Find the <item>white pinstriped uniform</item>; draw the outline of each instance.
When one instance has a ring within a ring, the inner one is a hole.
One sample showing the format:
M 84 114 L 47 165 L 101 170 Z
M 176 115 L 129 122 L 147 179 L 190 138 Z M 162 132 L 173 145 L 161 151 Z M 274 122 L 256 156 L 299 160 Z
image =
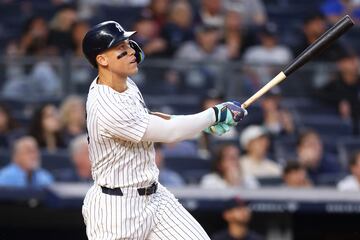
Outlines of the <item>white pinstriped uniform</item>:
M 89 137 L 89 148 L 94 184 L 85 197 L 83 208 L 83 214 L 86 226 L 87 235 L 90 240 L 107 239 L 111 240 L 130 239 L 147 239 L 151 240 L 162 239 L 209 239 L 208 235 L 194 218 L 190 215 L 170 192 L 159 184 L 158 191 L 154 194 L 146 196 L 140 196 L 137 191 L 138 188 L 147 187 L 158 180 L 158 169 L 155 164 L 155 154 L 153 143 L 141 141 L 149 122 L 149 114 L 141 94 L 134 82 L 129 77 L 127 83 L 128 89 L 120 94 L 108 86 L 97 84 L 95 79 L 90 87 L 86 106 L 87 112 L 87 125 Z M 115 196 L 102 193 L 100 185 L 111 189 L 121 187 L 124 196 Z

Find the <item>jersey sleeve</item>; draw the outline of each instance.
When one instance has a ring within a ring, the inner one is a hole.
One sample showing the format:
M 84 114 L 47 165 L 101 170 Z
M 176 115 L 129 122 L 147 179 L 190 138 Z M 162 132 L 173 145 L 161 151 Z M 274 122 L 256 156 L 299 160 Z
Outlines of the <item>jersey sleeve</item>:
M 98 100 L 98 121 L 101 133 L 102 134 L 107 137 L 115 138 L 119 138 L 125 140 L 135 142 L 140 142 L 147 128 L 149 121 L 149 116 L 147 112 L 141 106 L 137 104 L 135 99 L 122 99 L 117 97 L 112 94 L 108 94 L 100 93 Z

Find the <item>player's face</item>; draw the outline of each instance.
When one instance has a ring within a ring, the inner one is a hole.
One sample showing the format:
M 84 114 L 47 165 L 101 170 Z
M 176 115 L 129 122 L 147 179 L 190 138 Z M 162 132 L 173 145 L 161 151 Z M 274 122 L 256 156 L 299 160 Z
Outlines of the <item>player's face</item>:
M 130 76 L 136 74 L 138 70 L 137 65 L 135 54 L 135 50 L 129 45 L 129 41 L 125 40 L 116 46 L 112 48 L 105 52 L 109 69 L 112 72 L 116 74 L 126 76 Z

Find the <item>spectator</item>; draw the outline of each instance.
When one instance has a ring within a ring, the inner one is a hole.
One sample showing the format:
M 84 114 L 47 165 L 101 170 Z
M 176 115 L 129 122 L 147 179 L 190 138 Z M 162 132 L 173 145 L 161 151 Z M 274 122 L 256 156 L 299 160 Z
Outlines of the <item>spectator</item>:
M 349 52 L 341 56 L 337 62 L 338 74 L 334 75 L 334 79 L 332 79 L 329 83 L 319 90 L 318 97 L 324 101 L 337 109 L 340 115 L 344 120 L 348 120 L 352 121 L 353 125 L 353 130 L 354 134 L 359 134 L 360 114 L 360 86 L 359 63 L 358 57 L 354 54 Z
M 286 165 L 283 172 L 283 179 L 286 187 L 296 188 L 309 187 L 311 186 L 311 182 L 308 178 L 307 175 L 306 170 L 299 162 L 293 161 L 289 161 Z
M 170 4 L 170 0 L 150 0 L 150 2 L 149 6 L 142 11 L 141 15 L 144 16 L 151 18 L 155 21 L 156 29 L 157 32 L 164 27 L 169 11 Z
M 274 137 L 291 135 L 295 134 L 295 128 L 292 115 L 289 111 L 285 109 L 280 106 L 281 96 L 277 93 L 273 91 L 265 95 L 261 102 L 261 106 L 263 113 L 263 125 L 270 134 Z
M 264 5 L 262 1 L 260 0 L 226 0 L 225 2 L 224 0 L 225 8 L 225 9 L 230 10 L 234 10 L 238 11 L 242 13 L 244 25 L 248 27 L 259 26 L 261 26 L 265 24 L 267 20 L 267 17 Z
M 166 52 L 167 56 L 173 56 L 173 55 L 181 44 L 187 41 L 193 40 L 194 36 L 192 27 L 193 19 L 191 6 L 188 2 L 184 1 L 180 1 L 178 0 L 171 5 L 168 20 L 162 31 L 162 37 L 166 40 L 167 44 L 167 48 Z
M 256 64 L 273 64 L 282 65 L 288 63 L 292 59 L 292 55 L 289 49 L 285 46 L 278 44 L 278 37 L 279 33 L 277 28 L 278 28 L 276 24 L 270 22 L 265 25 L 260 31 L 259 37 L 261 45 L 251 47 L 245 52 L 244 59 L 245 63 Z
M 157 28 L 156 23 L 152 18 L 146 16 L 142 16 L 135 22 L 134 26 L 134 30 L 138 33 L 134 35 L 133 39 L 140 44 L 146 56 L 151 57 L 159 57 L 164 55 L 167 45 L 166 41 L 159 36 L 159 32 Z
M 82 41 L 85 35 L 89 29 L 89 25 L 87 22 L 83 21 L 78 21 L 73 24 L 71 29 L 72 45 L 73 52 L 76 57 L 81 57 L 83 56 L 82 47 Z
M 211 239 L 216 240 L 262 240 L 263 238 L 259 235 L 249 229 L 249 224 L 251 220 L 251 210 L 244 201 L 238 199 L 234 199 L 229 201 L 226 205 L 223 213 L 223 217 L 228 225 L 227 229 L 222 231 L 215 234 Z
M 86 125 L 85 127 L 86 122 L 85 117 L 85 107 L 83 99 L 80 97 L 73 95 L 74 96 L 69 96 L 65 99 L 60 108 L 60 116 L 62 128 L 62 132 L 64 137 L 65 142 L 68 143 L 74 138 L 79 135 L 83 134 L 85 131 Z
M 38 146 L 34 138 L 26 136 L 17 140 L 14 144 L 12 158 L 12 163 L 11 163 L 0 170 L 0 186 L 19 187 L 44 187 L 49 185 L 53 183 L 53 178 L 50 173 L 40 167 L 40 156 Z
M 242 12 L 232 9 L 226 11 L 224 23 L 224 42 L 227 46 L 229 58 L 235 60 L 239 60 L 241 55 L 242 56 L 244 52 L 249 46 L 254 44 L 254 40 L 252 34 L 250 30 L 245 28 L 243 21 L 243 17 Z
M 54 105 L 50 104 L 45 104 L 37 110 L 34 114 L 29 130 L 30 135 L 35 138 L 40 148 L 51 152 L 57 150 L 66 146 L 61 135 L 60 128 L 61 127 L 57 109 Z
M 209 25 L 217 28 L 221 28 L 223 26 L 224 22 L 224 11 L 221 0 L 201 0 L 201 4 L 196 16 L 196 23 L 200 24 Z
M 321 177 L 327 175 L 333 175 L 341 173 L 341 167 L 339 163 L 336 158 L 329 154 L 323 152 L 323 144 L 321 139 L 317 132 L 313 130 L 306 130 L 300 134 L 297 145 L 297 157 L 300 164 L 305 167 L 308 175 L 313 183 L 318 184 Z
M 57 49 L 57 54 L 64 54 L 71 50 L 72 46 L 72 33 L 71 33 L 73 25 L 77 22 L 77 12 L 74 6 L 70 4 L 62 4 L 58 9 L 55 15 L 51 21 L 50 25 L 49 44 Z
M 245 172 L 240 172 L 240 163 L 239 165 L 240 151 L 236 145 L 226 144 L 219 147 L 214 157 L 214 169 L 213 173 L 209 173 L 202 178 L 200 185 L 205 188 L 217 188 L 240 187 L 250 189 L 258 188 L 259 184 L 256 179 L 251 176 L 245 174 Z
M 360 5 L 359 1 L 355 0 L 326 0 L 324 4 L 320 7 L 322 12 L 330 23 L 334 24 L 344 16 L 348 14 L 349 15 L 357 22 L 359 22 L 360 20 Z
M 270 140 L 265 129 L 262 127 L 253 125 L 244 129 L 240 137 L 240 143 L 242 147 L 247 153 L 240 159 L 241 170 L 245 173 L 255 177 L 277 177 L 281 175 L 281 167 L 277 164 L 271 160 L 267 158 L 268 151 L 270 144 Z
M 48 27 L 46 21 L 43 17 L 38 16 L 34 16 L 28 20 L 25 24 L 24 30 L 20 40 L 19 48 L 18 51 L 19 51 L 17 55 L 23 56 L 26 55 L 32 55 L 37 54 L 40 52 L 47 53 L 48 46 L 47 45 L 49 32 Z
M 191 41 L 184 44 L 178 51 L 175 56 L 176 58 L 194 61 L 211 60 L 223 61 L 228 59 L 228 56 L 226 48 L 224 45 L 219 44 L 220 36 L 219 29 L 213 27 L 209 25 L 201 25 L 196 27 L 196 41 Z
M 9 148 L 11 143 L 11 134 L 16 130 L 18 126 L 16 122 L 13 118 L 8 108 L 4 104 L 0 104 L 0 148 Z
M 176 59 L 182 60 L 187 63 L 211 61 L 219 62 L 220 61 L 225 61 L 229 59 L 228 52 L 225 45 L 219 43 L 220 39 L 220 33 L 218 29 L 208 25 L 201 25 L 196 27 L 195 34 L 196 41 L 191 41 L 184 44 L 179 48 L 175 55 Z M 215 81 L 222 75 L 221 68 L 214 64 L 201 64 L 196 69 L 187 67 L 182 63 L 182 67 L 184 70 L 185 85 L 188 91 L 194 90 L 198 93 L 199 88 L 204 89 L 209 89 L 214 87 Z M 177 64 L 176 68 L 180 68 Z
M 302 36 L 300 35 L 297 39 L 297 43 L 293 47 L 293 56 L 297 56 L 311 44 L 315 42 L 326 30 L 326 20 L 322 14 L 318 13 L 313 13 L 305 18 L 303 25 L 302 31 Z M 343 46 L 338 42 L 334 42 L 328 49 L 320 54 L 313 59 L 316 61 L 320 61 L 331 62 L 336 60 L 339 53 L 343 51 Z
M 253 71 L 255 76 L 257 76 L 260 85 L 264 85 L 271 79 L 273 75 L 279 72 L 279 65 L 283 65 L 288 63 L 292 58 L 292 53 L 288 47 L 278 44 L 278 35 L 279 35 L 276 23 L 267 23 L 261 30 L 259 35 L 260 41 L 260 45 L 253 46 L 248 48 L 244 54 L 243 59 L 245 63 L 255 65 L 248 70 Z
M 349 162 L 349 166 L 351 174 L 346 177 L 338 183 L 337 188 L 338 190 L 343 191 L 360 191 L 360 151 L 358 151 L 354 153 Z
M 41 17 L 33 17 L 26 23 L 23 34 L 21 38 L 19 46 L 12 44 L 11 49 L 8 49 L 8 54 L 9 58 L 7 62 L 6 73 L 7 79 L 3 86 L 2 92 L 2 96 L 18 99 L 24 98 L 24 92 L 26 92 L 26 99 L 32 99 L 40 97 L 51 97 L 58 96 L 62 93 L 61 84 L 59 77 L 51 64 L 46 60 L 42 58 L 52 52 L 47 45 L 48 37 L 48 29 L 45 20 Z M 27 59 L 24 65 L 19 65 L 18 59 L 15 57 L 22 57 L 27 56 L 36 57 L 36 61 Z
M 165 161 L 165 160 L 161 147 L 163 146 L 162 145 L 158 143 L 154 145 L 155 149 L 155 162 L 160 172 L 159 173 L 159 182 L 165 186 L 170 187 L 180 187 L 185 185 L 185 183 L 181 176 L 173 170 L 166 168 Z

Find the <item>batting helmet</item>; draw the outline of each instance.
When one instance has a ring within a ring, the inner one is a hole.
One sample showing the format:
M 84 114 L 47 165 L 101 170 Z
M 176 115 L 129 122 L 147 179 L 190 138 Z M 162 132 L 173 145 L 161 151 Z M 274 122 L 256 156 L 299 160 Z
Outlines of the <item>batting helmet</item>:
M 82 45 L 83 52 L 85 56 L 92 65 L 97 68 L 96 56 L 106 50 L 115 46 L 121 42 L 127 39 L 135 33 L 135 31 L 125 31 L 120 24 L 114 21 L 107 21 L 96 25 L 87 32 L 83 40 Z M 129 40 L 130 45 L 135 51 L 135 56 L 138 63 L 142 62 L 145 56 L 142 50 L 136 42 L 132 40 Z

